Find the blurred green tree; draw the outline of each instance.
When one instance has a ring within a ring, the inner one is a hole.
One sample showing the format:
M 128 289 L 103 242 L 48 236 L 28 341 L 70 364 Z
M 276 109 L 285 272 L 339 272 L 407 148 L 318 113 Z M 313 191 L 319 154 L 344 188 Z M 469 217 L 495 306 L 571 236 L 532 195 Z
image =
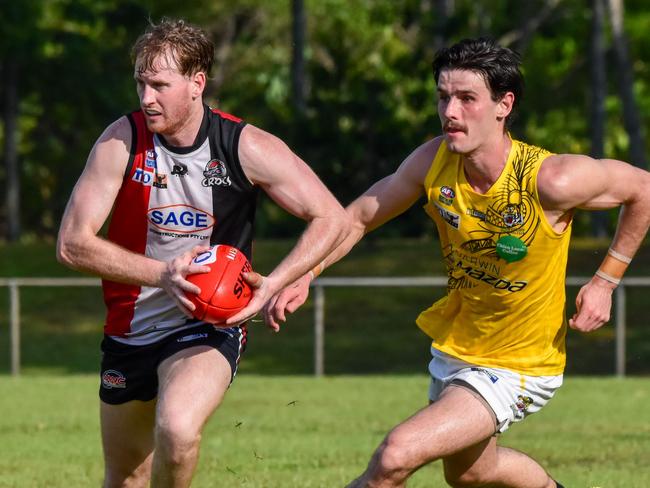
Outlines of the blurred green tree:
M 150 21 L 181 16 L 204 27 L 212 35 L 217 49 L 216 63 L 206 94 L 209 102 L 281 137 L 308 162 L 345 204 L 396 167 L 412 149 L 439 132 L 434 84 L 429 65 L 438 47 L 465 37 L 490 36 L 523 53 L 527 88 L 519 116 L 512 129 L 513 135 L 557 152 L 589 152 L 592 144 L 590 87 L 591 5 L 583 0 L 407 0 L 280 0 L 268 3 L 261 0 L 185 0 L 26 0 L 19 2 L 0 0 L 3 17 L 0 33 L 1 91 L 3 163 L 0 179 L 7 191 L 0 208 L 0 231 L 5 236 L 54 236 L 68 196 L 94 142 L 107 124 L 137 106 L 129 53 L 130 46 Z M 637 105 L 637 122 L 625 125 L 622 99 L 613 85 L 622 69 L 614 61 L 616 33 L 606 36 L 605 68 L 608 82 L 603 97 L 608 126 L 604 136 L 604 155 L 642 161 L 632 154 L 632 129 L 640 133 L 650 117 L 648 74 L 650 13 L 644 0 L 628 0 L 617 28 L 627 36 L 628 94 Z M 263 199 L 260 213 L 258 236 L 276 237 L 294 235 L 302 224 Z M 430 224 L 416 207 L 381 233 L 416 236 L 430 232 Z M 301 31 L 294 30 L 297 19 L 304 30 L 303 67 L 304 82 L 296 83 L 296 55 L 293 47 Z M 589 220 L 579 215 L 574 232 L 589 233 Z M 645 153 L 648 142 L 642 139 L 640 151 L 635 141 L 635 153 Z

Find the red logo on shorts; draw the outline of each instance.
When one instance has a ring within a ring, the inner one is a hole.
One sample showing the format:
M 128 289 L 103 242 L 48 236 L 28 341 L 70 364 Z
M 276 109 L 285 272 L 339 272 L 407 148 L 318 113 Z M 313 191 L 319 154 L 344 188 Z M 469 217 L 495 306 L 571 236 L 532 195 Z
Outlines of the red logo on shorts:
M 118 388 L 126 388 L 126 380 L 123 374 L 115 370 L 106 370 L 102 375 L 102 386 L 107 389 Z

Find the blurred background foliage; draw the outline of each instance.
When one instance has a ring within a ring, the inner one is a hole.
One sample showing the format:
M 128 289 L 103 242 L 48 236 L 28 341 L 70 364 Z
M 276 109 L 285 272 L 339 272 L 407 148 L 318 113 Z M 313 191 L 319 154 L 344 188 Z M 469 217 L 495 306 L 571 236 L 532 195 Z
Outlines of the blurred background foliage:
M 649 63 L 650 9 L 640 0 L 571 0 L 208 0 L 0 0 L 0 92 L 2 164 L 0 182 L 5 191 L 0 206 L 0 237 L 10 241 L 53 238 L 68 197 L 93 144 L 106 125 L 137 106 L 129 48 L 148 24 L 164 16 L 182 17 L 207 29 L 217 47 L 217 59 L 205 100 L 281 137 L 314 168 L 344 205 L 367 188 L 370 183 L 392 171 L 415 147 L 439 133 L 434 82 L 429 67 L 437 48 L 466 37 L 490 36 L 523 54 L 527 90 L 512 130 L 514 136 L 559 152 L 602 153 L 645 167 L 647 146 L 643 130 L 650 116 Z M 303 224 L 281 211 L 271 202 L 263 199 L 259 216 L 258 237 L 294 236 Z M 382 235 L 419 236 L 430 231 L 430 225 L 417 208 L 381 231 Z M 582 235 L 598 232 L 586 215 L 577 218 L 575 232 Z M 605 232 L 612 233 L 616 213 L 605 216 Z

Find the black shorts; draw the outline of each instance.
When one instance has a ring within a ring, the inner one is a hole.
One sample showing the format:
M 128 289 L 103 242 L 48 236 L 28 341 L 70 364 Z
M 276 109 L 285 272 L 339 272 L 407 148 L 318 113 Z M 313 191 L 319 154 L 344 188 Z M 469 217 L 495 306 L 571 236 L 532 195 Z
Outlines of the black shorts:
M 231 382 L 235 375 L 240 358 L 245 348 L 246 340 L 246 327 L 219 330 L 208 324 L 202 324 L 170 335 L 155 343 L 142 346 L 125 345 L 105 335 L 101 345 L 102 354 L 101 371 L 101 383 L 99 393 L 101 400 L 109 404 L 120 404 L 133 400 L 149 401 L 155 398 L 158 392 L 158 378 L 157 371 L 160 363 L 177 352 L 194 346 L 205 345 L 215 348 L 226 358 L 231 367 Z

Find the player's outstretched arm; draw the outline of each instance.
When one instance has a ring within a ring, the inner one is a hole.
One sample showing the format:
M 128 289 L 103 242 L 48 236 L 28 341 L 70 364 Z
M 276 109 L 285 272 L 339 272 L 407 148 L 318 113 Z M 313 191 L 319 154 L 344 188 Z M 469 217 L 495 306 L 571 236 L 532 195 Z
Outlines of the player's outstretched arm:
M 134 253 L 98 236 L 99 231 L 109 215 L 121 186 L 128 161 L 132 135 L 127 117 L 122 117 L 108 127 L 95 143 L 82 173 L 74 188 L 61 221 L 57 244 L 57 260 L 71 268 L 117 282 L 164 288 L 186 314 L 190 315 L 189 310 L 194 310 L 194 305 L 185 297 L 183 290 L 196 293 L 199 287 L 183 279 L 187 274 L 205 271 L 210 268 L 189 264 L 192 258 L 206 248 L 200 247 L 167 263 Z
M 368 233 L 410 208 L 423 194 L 425 177 L 440 144 L 440 138 L 429 141 L 417 148 L 398 168 L 394 173 L 377 182 L 348 206 L 346 210 L 352 221 L 351 230 L 339 245 L 311 272 L 303 276 L 269 300 L 264 309 L 265 322 L 276 328 L 286 320 L 286 313 L 292 313 L 304 303 L 308 296 L 310 283 L 316 275 L 342 258 Z
M 617 229 L 609 251 L 592 279 L 580 289 L 576 302 L 576 312 L 569 321 L 570 327 L 583 331 L 592 331 L 606 323 L 610 317 L 612 300 L 611 295 L 642 242 L 650 225 L 650 194 L 647 190 L 650 186 L 650 173 L 621 161 L 607 159 L 597 160 L 581 155 L 556 155 L 548 158 L 543 164 L 539 174 L 538 187 L 542 203 L 552 224 L 561 225 L 563 220 L 577 208 L 599 210 L 621 207 Z
M 227 320 L 227 324 L 232 325 L 248 319 L 257 313 L 276 292 L 295 280 L 317 264 L 342 240 L 349 230 L 349 218 L 340 204 L 306 163 L 296 155 L 278 138 L 256 127 L 249 125 L 242 130 L 239 145 L 239 157 L 243 170 L 251 182 L 259 186 L 280 206 L 293 215 L 307 221 L 307 227 L 289 253 L 268 276 L 261 281 L 256 273 L 251 273 L 248 280 L 254 288 L 253 297 L 246 308 Z

